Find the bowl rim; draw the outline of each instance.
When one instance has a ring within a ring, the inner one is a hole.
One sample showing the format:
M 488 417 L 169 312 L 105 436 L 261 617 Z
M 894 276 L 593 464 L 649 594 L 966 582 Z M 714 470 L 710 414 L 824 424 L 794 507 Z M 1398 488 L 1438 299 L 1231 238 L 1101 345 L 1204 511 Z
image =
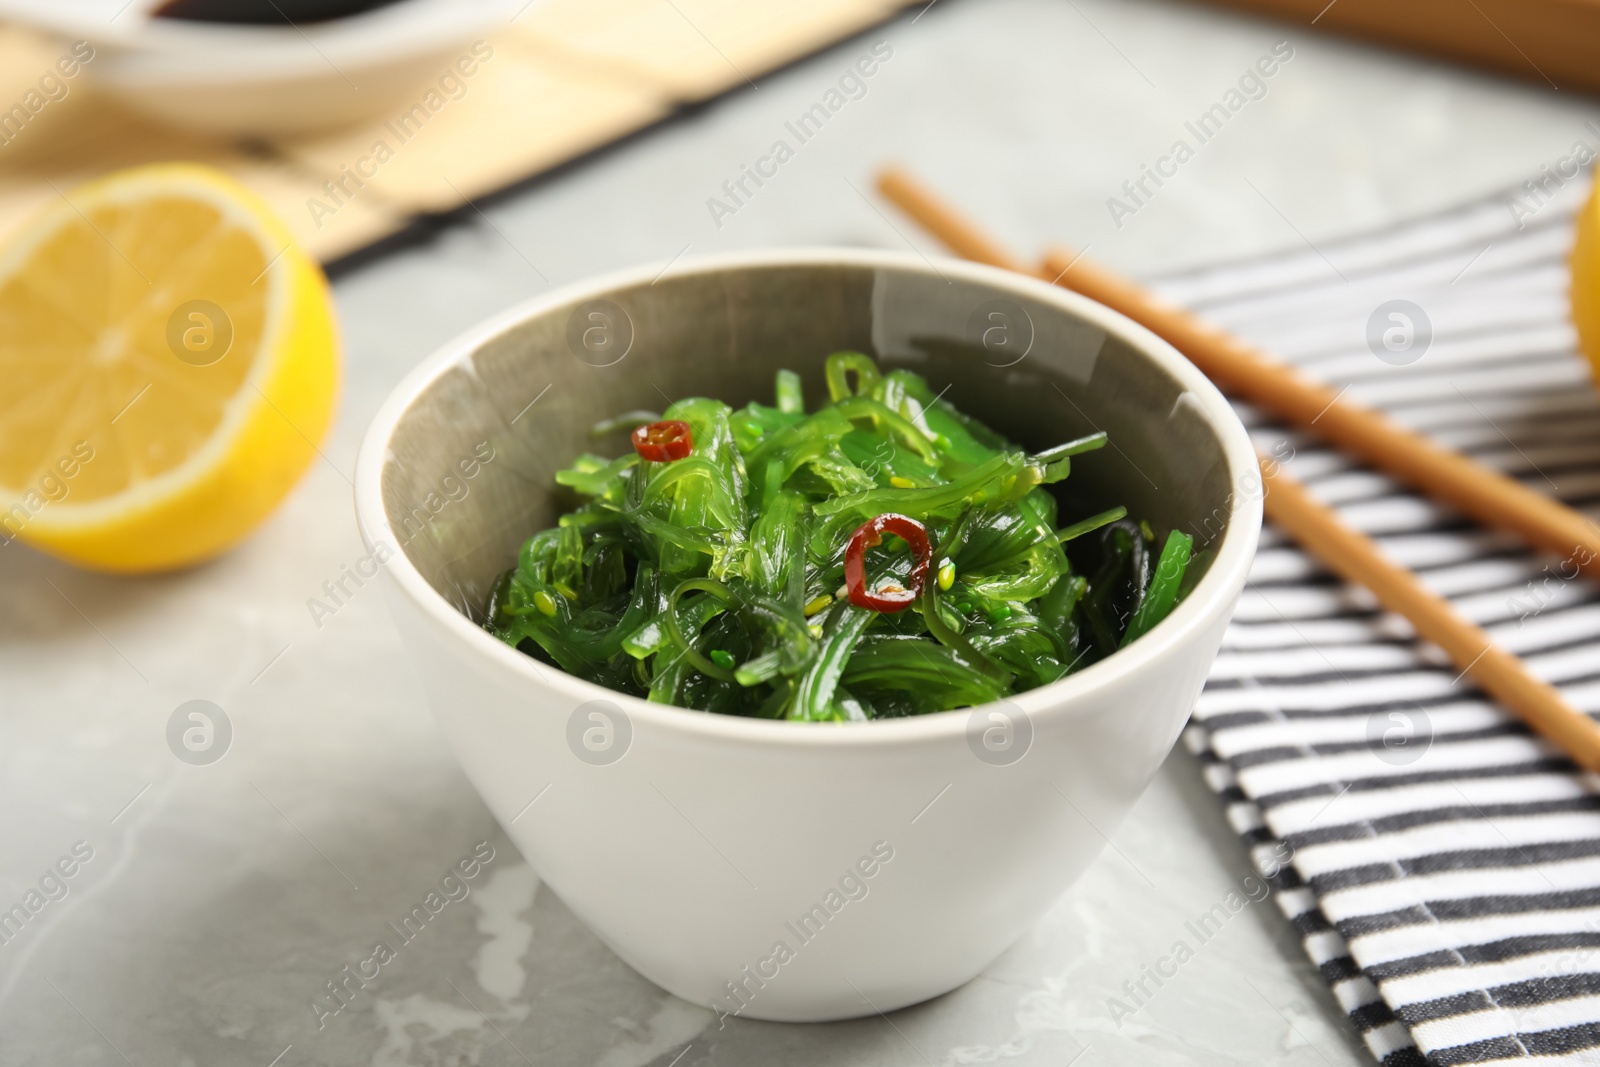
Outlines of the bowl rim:
M 384 566 L 399 591 L 472 654 L 575 707 L 592 700 L 611 700 L 635 723 L 710 740 L 820 746 L 897 744 L 960 737 L 973 713 L 994 704 L 863 723 L 812 723 L 723 715 L 650 702 L 547 667 L 489 634 L 433 589 L 400 546 L 383 506 L 381 483 L 393 433 L 404 413 L 443 373 L 468 360 L 487 342 L 533 317 L 567 304 L 669 277 L 783 266 L 832 266 L 907 271 L 945 280 L 957 278 L 1054 305 L 1119 337 L 1179 381 L 1196 402 L 1220 446 L 1229 470 L 1228 523 L 1210 568 L 1183 602 L 1139 640 L 1081 671 L 1044 686 L 1003 699 L 1032 721 L 1073 715 L 1092 696 L 1158 666 L 1162 659 L 1230 611 L 1251 565 L 1261 524 L 1262 490 L 1255 450 L 1242 423 L 1215 385 L 1164 339 L 1114 310 L 1077 293 L 1017 273 L 967 261 L 890 251 L 817 247 L 788 247 L 704 254 L 613 271 L 560 287 L 497 313 L 446 342 L 404 376 L 380 406 L 362 439 L 355 468 L 354 493 L 358 524 L 367 551 L 385 540 L 394 550 Z

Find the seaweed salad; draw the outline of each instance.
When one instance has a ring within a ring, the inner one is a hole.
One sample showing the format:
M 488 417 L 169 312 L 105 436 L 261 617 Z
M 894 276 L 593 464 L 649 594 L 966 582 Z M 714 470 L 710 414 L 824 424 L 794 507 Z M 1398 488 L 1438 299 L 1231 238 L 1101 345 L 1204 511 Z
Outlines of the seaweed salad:
M 631 412 L 596 426 L 596 436 L 630 433 L 632 449 L 616 460 L 585 453 L 555 477 L 582 501 L 552 528 L 532 535 L 489 596 L 484 626 L 503 641 L 576 677 L 657 702 L 717 713 L 811 721 L 844 721 L 906 716 L 978 705 L 1053 682 L 1128 645 L 1165 617 L 1187 590 L 1192 537 L 1170 531 L 1156 553 L 1154 532 L 1120 507 L 1060 524 L 1057 497 L 1042 487 L 1067 479 L 1073 460 L 1107 444 L 1102 432 L 1029 454 L 935 394 L 920 375 L 901 369 L 885 372 L 863 353 L 840 352 L 825 360 L 829 402 L 807 413 L 798 374 L 777 372 L 774 405 L 754 403 L 736 410 L 712 398 L 681 399 L 663 413 Z

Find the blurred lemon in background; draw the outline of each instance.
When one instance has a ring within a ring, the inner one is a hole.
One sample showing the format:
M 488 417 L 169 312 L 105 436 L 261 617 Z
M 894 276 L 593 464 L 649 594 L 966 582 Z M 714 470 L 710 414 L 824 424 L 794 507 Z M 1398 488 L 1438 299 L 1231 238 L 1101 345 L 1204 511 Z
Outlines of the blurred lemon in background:
M 319 266 L 295 246 L 286 228 L 255 195 L 221 172 L 195 165 L 162 164 L 119 172 L 66 193 L 23 228 L 0 255 L 0 539 L 15 536 L 51 554 L 86 567 L 129 574 L 181 567 L 216 555 L 244 537 L 276 507 L 314 459 L 335 407 L 339 373 L 338 337 L 328 286 Z
M 1596 382 L 1600 385 L 1600 181 L 1596 181 L 1588 200 L 1579 213 L 1576 238 L 1570 261 L 1571 279 L 1570 303 L 1573 320 L 1579 335 L 1580 344 L 1592 364 Z

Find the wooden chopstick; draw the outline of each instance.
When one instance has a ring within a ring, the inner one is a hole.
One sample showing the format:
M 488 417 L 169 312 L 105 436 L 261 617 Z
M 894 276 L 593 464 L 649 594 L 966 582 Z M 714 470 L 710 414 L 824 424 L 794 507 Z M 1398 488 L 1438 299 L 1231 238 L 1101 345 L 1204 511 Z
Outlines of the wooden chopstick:
M 1426 589 L 1413 573 L 1387 559 L 1373 541 L 1345 524 L 1333 511 L 1313 498 L 1303 485 L 1285 475 L 1277 463 L 1261 459 L 1265 515 L 1342 578 L 1369 588 L 1383 607 L 1410 620 L 1420 636 L 1442 648 L 1457 666 L 1495 699 L 1518 714 L 1529 726 L 1546 736 L 1586 769 L 1600 771 L 1600 725 L 1566 701 L 1557 689 L 1533 675 L 1519 658 L 1494 643 L 1492 636 L 1457 612 L 1449 602 Z
M 1382 414 L 1342 399 L 1342 393 L 1307 377 L 1104 268 L 1058 248 L 1047 253 L 1042 271 L 1031 271 L 960 217 L 956 212 L 904 170 L 890 168 L 879 173 L 879 190 L 959 256 L 1038 276 L 1111 307 L 1156 333 L 1181 351 L 1224 391 L 1245 399 L 1490 526 L 1513 531 L 1531 545 L 1561 555 L 1570 565 L 1600 579 L 1600 524 L 1514 480 L 1399 425 Z
M 1495 644 L 1490 635 L 1460 614 L 1449 602 L 1429 591 L 1413 573 L 1391 562 L 1373 541 L 1348 525 L 1271 460 L 1258 456 L 1263 480 L 1265 515 L 1337 574 L 1370 590 L 1385 608 L 1408 619 L 1421 637 L 1441 647 L 1458 668 L 1508 709 L 1563 750 L 1585 769 L 1600 772 L 1600 724 L 1567 702 L 1557 689 L 1535 676 L 1519 658 Z M 901 170 L 885 170 L 879 177 L 879 191 L 956 252 L 958 256 L 1031 275 L 1022 263 Z M 1141 292 L 1123 293 L 1130 307 L 1179 315 L 1202 330 L 1197 321 Z M 1258 357 L 1237 343 L 1222 339 L 1253 359 Z M 1191 355 L 1185 345 L 1168 338 L 1184 355 Z M 1047 273 L 1039 272 L 1048 281 L 1058 280 Z M 1206 329 L 1209 339 L 1222 336 Z M 1079 290 L 1097 300 L 1097 293 Z M 1130 291 L 1133 284 L 1117 280 Z

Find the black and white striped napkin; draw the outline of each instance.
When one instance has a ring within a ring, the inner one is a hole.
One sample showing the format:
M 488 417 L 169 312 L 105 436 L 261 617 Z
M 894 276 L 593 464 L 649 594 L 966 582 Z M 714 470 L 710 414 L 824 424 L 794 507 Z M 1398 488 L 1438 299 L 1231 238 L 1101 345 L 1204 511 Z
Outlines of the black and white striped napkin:
M 1294 858 L 1275 878 L 1276 898 L 1373 1054 L 1386 1064 L 1521 1062 L 1600 1063 L 1600 778 L 1584 773 L 1489 700 L 1364 591 L 1342 584 L 1269 526 L 1236 616 L 1186 736 L 1238 832 L 1264 857 L 1287 846 Z M 1159 292 L 1411 427 L 1593 515 L 1600 515 L 1600 401 L 1567 316 L 1567 263 L 1573 216 L 1589 186 L 1587 173 L 1559 188 L 1521 189 L 1378 233 L 1259 260 L 1154 280 Z M 1332 506 L 1589 713 L 1600 713 L 1600 586 L 1575 574 L 1575 563 L 1528 550 L 1244 405 L 1237 407 L 1256 442 Z

